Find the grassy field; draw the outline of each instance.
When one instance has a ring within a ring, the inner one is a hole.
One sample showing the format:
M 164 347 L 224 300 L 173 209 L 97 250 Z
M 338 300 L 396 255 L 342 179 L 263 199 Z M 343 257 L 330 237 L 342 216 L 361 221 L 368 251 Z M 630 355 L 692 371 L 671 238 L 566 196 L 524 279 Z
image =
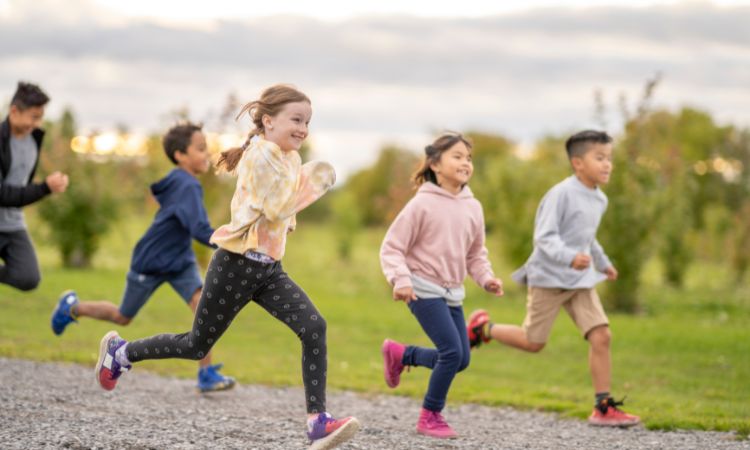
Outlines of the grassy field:
M 706 265 L 692 267 L 685 290 L 675 290 L 658 284 L 658 267 L 653 264 L 644 280 L 645 313 L 635 316 L 612 314 L 613 346 L 613 394 L 627 397 L 626 409 L 642 416 L 648 428 L 734 430 L 746 437 L 750 430 L 750 288 L 728 288 L 728 275 L 718 268 Z M 321 226 L 303 226 L 291 236 L 284 267 L 311 296 L 329 323 L 329 383 L 332 388 L 420 397 L 426 389 L 429 372 L 420 368 L 404 374 L 400 388 L 391 392 L 383 383 L 380 344 L 385 337 L 425 346 L 430 343 L 404 305 L 390 300 L 390 292 L 380 272 L 377 252 L 383 230 L 369 230 L 358 236 L 351 261 L 338 261 L 335 255 L 335 236 Z M 83 299 L 109 299 L 118 304 L 132 247 L 145 226 L 143 222 L 119 224 L 104 242 L 94 270 L 61 270 L 55 252 L 44 244 L 44 235 L 36 236 L 43 272 L 43 284 L 33 293 L 21 293 L 0 285 L 0 356 L 94 365 L 100 337 L 114 325 L 88 320 L 69 327 L 61 338 L 51 334 L 48 318 L 60 292 L 73 287 Z M 592 393 L 587 365 L 587 347 L 566 315 L 560 315 L 547 348 L 540 354 L 527 354 L 492 343 L 473 353 L 470 368 L 455 379 L 448 402 L 475 402 L 559 412 L 563 416 L 585 418 L 591 411 Z M 215 348 L 215 360 L 225 362 L 225 371 L 245 383 L 276 385 L 301 385 L 299 344 L 295 336 L 253 303 L 244 310 Z M 161 288 L 131 325 L 118 331 L 128 340 L 162 332 L 185 332 L 192 322 L 189 310 L 167 286 Z M 496 271 L 508 284 L 505 298 L 496 299 L 467 284 L 466 314 L 477 307 L 487 308 L 495 321 L 521 323 L 525 312 L 525 293 L 509 280 L 510 268 L 500 260 L 496 241 L 489 242 Z M 164 360 L 140 364 L 137 369 L 194 378 L 197 364 L 189 361 Z

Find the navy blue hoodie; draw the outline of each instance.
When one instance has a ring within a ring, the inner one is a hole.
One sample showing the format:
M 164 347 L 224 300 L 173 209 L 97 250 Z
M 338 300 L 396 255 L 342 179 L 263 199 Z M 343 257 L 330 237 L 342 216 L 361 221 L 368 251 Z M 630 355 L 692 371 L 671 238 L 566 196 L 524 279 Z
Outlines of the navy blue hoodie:
M 209 241 L 214 229 L 210 226 L 203 202 L 203 191 L 198 179 L 182 169 L 176 167 L 166 177 L 151 185 L 151 190 L 160 205 L 152 224 L 136 245 L 133 252 L 131 266 L 133 272 L 144 274 L 160 274 L 181 272 L 196 260 L 192 247 L 192 238 L 208 246 L 214 247 Z

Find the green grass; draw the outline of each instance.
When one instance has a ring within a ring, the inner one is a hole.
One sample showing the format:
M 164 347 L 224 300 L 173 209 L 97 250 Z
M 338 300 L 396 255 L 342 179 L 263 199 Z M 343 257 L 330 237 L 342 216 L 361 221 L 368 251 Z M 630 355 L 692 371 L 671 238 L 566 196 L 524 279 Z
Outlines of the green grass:
M 652 264 L 644 279 L 645 312 L 637 316 L 610 314 L 613 335 L 613 392 L 618 396 L 628 395 L 627 410 L 642 416 L 648 428 L 734 430 L 744 437 L 750 432 L 750 335 L 747 329 L 750 315 L 750 288 L 727 288 L 729 276 L 719 268 L 708 265 L 692 267 L 685 290 L 675 290 L 658 284 L 658 265 Z M 430 371 L 418 368 L 404 375 L 402 384 L 395 392 L 384 387 L 379 345 L 385 337 L 422 345 L 430 343 L 402 302 L 394 302 L 380 272 L 377 252 L 383 230 L 369 230 L 359 234 L 350 262 L 336 260 L 335 236 L 323 227 L 303 224 L 290 238 L 284 267 L 310 295 L 329 323 L 329 384 L 331 388 L 422 397 L 426 388 Z M 120 223 L 104 242 L 94 270 L 62 270 L 53 250 L 44 245 L 44 236 L 36 236 L 44 278 L 39 290 L 26 294 L 0 286 L 0 355 L 27 359 L 94 364 L 100 337 L 114 325 L 84 319 L 57 338 L 49 330 L 49 315 L 61 290 L 75 288 L 84 299 L 107 299 L 119 303 L 132 247 L 145 226 L 143 221 Z M 588 347 L 564 312 L 559 317 L 548 345 L 540 354 L 527 354 L 492 343 L 473 353 L 471 367 L 455 379 L 448 402 L 475 402 L 557 412 L 566 417 L 584 418 L 591 412 L 592 394 L 587 362 Z M 214 350 L 216 361 L 225 362 L 227 372 L 245 383 L 273 385 L 301 385 L 299 344 L 296 337 L 253 303 L 242 312 Z M 183 332 L 193 323 L 188 309 L 167 285 L 159 290 L 131 325 L 118 331 L 129 340 L 162 332 Z M 499 260 L 495 240 L 490 243 L 497 273 L 506 280 L 508 293 L 500 300 L 483 293 L 467 281 L 466 315 L 477 306 L 488 309 L 494 320 L 519 324 L 525 315 L 525 293 L 509 280 L 510 267 Z M 165 360 L 140 363 L 138 369 L 186 377 L 195 376 L 196 364 L 190 361 Z

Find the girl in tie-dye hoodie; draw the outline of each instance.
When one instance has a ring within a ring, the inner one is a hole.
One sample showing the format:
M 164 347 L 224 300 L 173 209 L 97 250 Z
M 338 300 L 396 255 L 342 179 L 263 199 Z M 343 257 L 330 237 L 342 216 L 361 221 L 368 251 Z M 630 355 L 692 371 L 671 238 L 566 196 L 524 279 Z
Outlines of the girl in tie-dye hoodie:
M 302 165 L 298 151 L 308 134 L 308 127 L 312 112 L 310 100 L 305 94 L 288 85 L 276 85 L 266 89 L 259 99 L 244 106 L 238 117 L 247 112 L 256 126 L 242 146 L 222 153 L 217 166 L 238 176 L 235 192 L 231 202 L 231 222 L 217 229 L 210 241 L 219 247 L 209 263 L 203 291 L 191 331 L 180 334 L 165 334 L 128 342 L 112 331 L 102 339 L 96 376 L 103 388 L 110 390 L 114 388 L 119 376 L 137 361 L 168 358 L 201 359 L 227 329 L 234 318 L 247 303 L 254 301 L 291 329 L 302 341 L 302 372 L 308 416 L 308 434 L 312 449 L 330 449 L 352 437 L 360 427 L 356 418 L 335 419 L 326 412 L 326 379 L 327 373 L 326 322 L 306 294 L 283 270 L 281 260 L 284 254 L 287 233 L 296 226 L 295 214 L 322 196 L 335 182 L 335 174 L 331 164 L 314 161 Z

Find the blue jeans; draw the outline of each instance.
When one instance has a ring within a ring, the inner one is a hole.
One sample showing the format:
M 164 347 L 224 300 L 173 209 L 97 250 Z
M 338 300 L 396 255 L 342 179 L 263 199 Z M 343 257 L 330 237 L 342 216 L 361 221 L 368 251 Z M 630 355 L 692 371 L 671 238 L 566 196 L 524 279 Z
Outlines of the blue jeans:
M 401 362 L 406 365 L 426 367 L 432 369 L 428 389 L 423 402 L 423 407 L 428 410 L 439 412 L 444 408 L 448 391 L 455 375 L 469 366 L 470 350 L 462 307 L 449 307 L 443 298 L 418 299 L 410 302 L 408 306 L 419 322 L 425 332 L 435 345 L 436 349 L 413 346 L 407 346 Z

